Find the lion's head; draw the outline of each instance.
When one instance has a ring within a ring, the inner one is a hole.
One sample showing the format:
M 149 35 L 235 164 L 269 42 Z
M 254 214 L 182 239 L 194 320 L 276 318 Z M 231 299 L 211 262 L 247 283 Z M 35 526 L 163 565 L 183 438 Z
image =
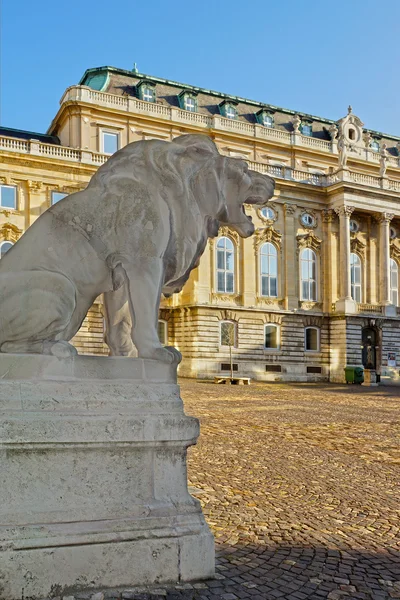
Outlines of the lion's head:
M 209 215 L 214 218 L 222 225 L 228 225 L 242 237 L 248 237 L 254 233 L 254 227 L 251 217 L 247 216 L 244 209 L 244 204 L 265 205 L 274 193 L 275 183 L 271 177 L 249 170 L 248 165 L 244 160 L 222 156 L 213 141 L 207 135 L 185 135 L 175 139 L 173 143 L 184 147 L 188 156 L 199 161 L 200 168 L 194 174 L 191 187 L 196 189 L 195 194 L 199 199 L 202 207 L 207 207 Z

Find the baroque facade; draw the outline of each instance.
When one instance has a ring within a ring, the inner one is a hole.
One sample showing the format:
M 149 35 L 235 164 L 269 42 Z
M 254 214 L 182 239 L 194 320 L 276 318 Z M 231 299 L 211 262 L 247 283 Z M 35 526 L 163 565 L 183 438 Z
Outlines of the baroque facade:
M 169 141 L 184 133 L 203 133 L 212 137 L 222 154 L 245 159 L 251 168 L 270 175 L 276 179 L 276 194 L 265 210 L 250 208 L 257 233 L 245 241 L 227 228 L 220 229 L 218 237 L 210 241 L 199 265 L 180 294 L 162 301 L 159 324 L 160 340 L 175 346 L 184 354 L 180 375 L 203 378 L 230 371 L 230 353 L 235 372 L 261 380 L 343 381 L 345 365 L 374 366 L 382 377 L 396 379 L 400 369 L 400 155 L 400 138 L 368 130 L 349 106 L 347 114 L 337 122 L 246 99 L 120 69 L 106 67 L 87 70 L 79 84 L 66 89 L 47 135 L 0 128 L 0 251 L 3 255 L 42 212 L 65 195 L 83 189 L 97 168 L 117 149 L 133 141 L 156 138 Z M 73 342 L 82 353 L 105 353 L 101 297 L 97 300 Z

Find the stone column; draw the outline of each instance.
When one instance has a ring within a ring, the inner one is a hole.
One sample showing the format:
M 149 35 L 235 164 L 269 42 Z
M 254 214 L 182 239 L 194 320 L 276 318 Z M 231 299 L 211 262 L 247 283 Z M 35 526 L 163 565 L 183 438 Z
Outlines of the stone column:
M 340 224 L 339 230 L 340 232 L 339 243 L 340 265 L 339 294 L 339 299 L 336 303 L 336 312 L 357 313 L 357 303 L 352 299 L 351 294 L 350 256 L 350 217 L 355 208 L 346 205 L 334 209 L 338 215 Z
M 390 289 L 390 223 L 394 216 L 392 213 L 383 213 L 378 216 L 379 228 L 379 250 L 380 264 L 378 282 L 379 280 L 380 298 L 380 302 L 384 309 L 384 314 L 396 316 L 396 308 L 391 304 Z
M 321 284 L 323 287 L 323 312 L 331 312 L 332 308 L 332 290 L 333 270 L 336 266 L 336 260 L 334 260 L 332 249 L 332 223 L 335 218 L 335 212 L 331 209 L 322 210 L 322 218 L 325 238 L 326 242 L 323 246 L 323 255 L 324 275 L 321 279 Z
M 284 271 L 285 293 L 285 309 L 290 310 L 298 309 L 299 304 L 298 275 L 299 266 L 296 256 L 296 232 L 294 218 L 297 206 L 294 204 L 284 204 L 285 212 L 285 250 Z

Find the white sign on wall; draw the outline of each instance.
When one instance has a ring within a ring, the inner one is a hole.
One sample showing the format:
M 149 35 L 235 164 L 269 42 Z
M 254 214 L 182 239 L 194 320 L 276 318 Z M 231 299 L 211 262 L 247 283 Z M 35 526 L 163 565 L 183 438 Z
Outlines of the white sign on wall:
M 387 357 L 388 363 L 388 367 L 396 367 L 396 352 L 388 352 Z

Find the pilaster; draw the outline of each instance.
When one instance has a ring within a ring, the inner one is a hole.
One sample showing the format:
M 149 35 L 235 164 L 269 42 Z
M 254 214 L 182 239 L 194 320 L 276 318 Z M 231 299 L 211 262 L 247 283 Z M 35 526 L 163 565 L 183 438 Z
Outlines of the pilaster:
M 384 313 L 389 316 L 396 316 L 396 307 L 393 306 L 391 302 L 390 291 L 390 223 L 394 216 L 394 214 L 384 212 L 386 213 L 379 214 L 377 218 L 379 223 L 379 277 L 380 303 L 384 308 Z
M 295 214 L 297 207 L 295 204 L 286 203 L 284 206 L 285 222 L 285 254 L 284 267 L 285 295 L 285 308 L 288 310 L 293 310 L 297 309 L 299 305 L 298 282 L 298 264 L 296 260 L 296 237 Z
M 354 207 L 343 205 L 343 206 L 335 208 L 335 212 L 339 215 L 339 223 L 340 235 L 339 240 L 340 268 L 339 291 L 339 299 L 336 303 L 336 308 L 337 312 L 352 313 L 357 313 L 357 305 L 351 296 L 351 284 L 350 261 L 350 217 L 354 210 Z

